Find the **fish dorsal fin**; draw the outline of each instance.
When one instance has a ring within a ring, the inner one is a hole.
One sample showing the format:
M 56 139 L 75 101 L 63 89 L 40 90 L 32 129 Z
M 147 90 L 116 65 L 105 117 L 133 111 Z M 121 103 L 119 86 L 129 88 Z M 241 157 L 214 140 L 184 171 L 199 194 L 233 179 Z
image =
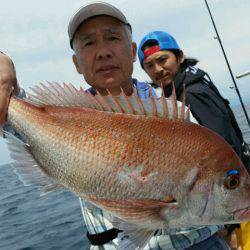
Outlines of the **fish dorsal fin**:
M 161 117 L 171 119 L 190 121 L 190 110 L 185 105 L 185 87 L 183 93 L 183 102 L 177 102 L 175 90 L 173 83 L 173 92 L 171 98 L 166 98 L 163 91 L 163 95 L 157 98 L 153 97 L 152 88 L 149 91 L 150 93 L 148 98 L 142 99 L 138 98 L 137 90 L 133 86 L 133 93 L 128 97 L 121 88 L 121 94 L 117 96 L 112 95 L 107 89 L 108 95 L 104 96 L 97 92 L 95 96 L 88 91 L 83 90 L 82 88 L 78 89 L 71 84 L 67 84 L 65 83 L 61 84 L 54 82 L 47 82 L 46 84 L 42 83 L 31 88 L 34 94 L 28 94 L 28 100 L 32 103 L 47 105 L 71 107 L 80 107 L 96 109 L 96 110 L 120 113 Z

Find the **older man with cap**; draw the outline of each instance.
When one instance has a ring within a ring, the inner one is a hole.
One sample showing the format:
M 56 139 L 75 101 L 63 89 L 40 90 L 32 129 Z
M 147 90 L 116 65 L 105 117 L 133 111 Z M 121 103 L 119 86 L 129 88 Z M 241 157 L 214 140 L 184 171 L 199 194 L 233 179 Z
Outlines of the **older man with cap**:
M 107 94 L 106 88 L 114 95 L 119 94 L 121 87 L 127 95 L 131 94 L 135 86 L 140 98 L 145 98 L 149 96 L 149 87 L 146 83 L 142 83 L 132 78 L 133 63 L 136 59 L 136 45 L 132 40 L 132 29 L 122 12 L 110 4 L 98 2 L 84 6 L 75 13 L 69 24 L 68 30 L 71 48 L 74 50 L 73 61 L 78 72 L 83 75 L 87 83 L 92 86 L 89 90 L 94 96 L 97 89 L 103 96 Z M 217 226 L 211 226 L 207 227 L 178 229 L 169 234 L 163 230 L 158 230 L 147 245 L 145 249 L 226 249 L 220 239 L 216 233 L 220 228 Z M 110 215 L 104 211 L 80 199 L 84 219 L 88 232 L 88 237 L 91 243 L 91 249 L 117 249 L 122 239 L 118 238 L 120 230 L 114 228 L 110 222 Z M 0 93 L 0 103 L 1 117 L 0 123 L 4 122 L 10 94 L 14 86 L 18 91 L 13 67 L 9 60 L 6 56 L 0 55 L 4 59 L 1 63 L 6 66 L 4 72 L 0 70 L 0 76 L 5 74 L 5 78 L 0 78 L 0 86 L 4 91 Z

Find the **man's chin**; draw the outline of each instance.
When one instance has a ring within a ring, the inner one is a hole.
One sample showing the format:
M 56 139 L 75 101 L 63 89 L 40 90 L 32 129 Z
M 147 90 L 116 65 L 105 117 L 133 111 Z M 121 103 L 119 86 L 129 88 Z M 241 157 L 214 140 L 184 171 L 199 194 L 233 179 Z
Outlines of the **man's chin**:
M 115 87 L 119 87 L 121 85 L 121 81 L 116 80 L 118 79 L 112 78 L 108 78 L 110 79 L 106 79 L 104 80 L 102 85 L 107 89 L 111 89 Z
M 122 84 L 122 79 L 110 78 L 106 79 L 101 79 L 97 82 L 101 83 L 99 85 L 98 83 L 99 89 L 107 90 L 106 89 L 110 91 L 112 94 L 115 90 L 115 93 L 119 92 L 120 89 Z M 98 88 L 97 85 L 96 87 Z
M 170 80 L 168 81 L 162 82 L 158 82 L 157 84 L 160 88 L 162 85 L 163 83 L 163 87 L 166 87 L 171 85 L 172 83 L 172 81 Z

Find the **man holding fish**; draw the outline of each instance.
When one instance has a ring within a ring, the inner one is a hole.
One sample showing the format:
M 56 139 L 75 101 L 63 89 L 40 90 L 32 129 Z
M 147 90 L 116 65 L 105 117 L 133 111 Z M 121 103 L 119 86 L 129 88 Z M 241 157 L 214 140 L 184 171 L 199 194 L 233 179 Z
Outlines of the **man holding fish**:
M 97 96 L 97 92 L 104 96 L 110 93 L 115 96 L 119 95 L 122 89 L 126 96 L 131 96 L 135 87 L 140 98 L 145 99 L 150 98 L 150 91 L 147 85 L 132 79 L 133 63 L 136 59 L 136 45 L 132 41 L 132 30 L 124 15 L 113 6 L 105 3 L 95 3 L 83 7 L 73 16 L 69 25 L 69 32 L 70 44 L 74 50 L 73 61 L 77 70 L 93 88 L 88 91 Z M 208 224 L 207 217 L 197 228 L 192 225 L 197 225 L 197 221 L 188 221 L 192 227 L 178 228 L 173 227 L 168 230 L 163 229 L 150 231 L 141 231 L 136 226 L 138 222 L 135 217 L 133 223 L 123 222 L 124 214 L 114 220 L 109 214 L 110 206 L 114 206 L 112 202 L 101 201 L 101 209 L 91 204 L 100 204 L 100 201 L 96 201 L 92 198 L 88 202 L 84 202 L 83 213 L 88 231 L 88 235 L 93 244 L 92 249 L 117 249 L 120 245 L 131 249 L 134 244 L 122 243 L 130 240 L 125 237 L 121 238 L 118 230 L 114 229 L 109 220 L 123 230 L 132 232 L 131 240 L 136 246 L 151 249 L 228 249 L 227 245 L 216 233 L 222 228 L 216 225 L 216 220 L 212 221 L 211 226 L 202 226 Z M 175 199 L 183 190 L 176 190 L 176 197 L 168 195 L 152 201 L 161 192 L 162 184 L 150 200 L 146 194 L 146 203 L 143 199 L 127 200 L 119 209 L 125 208 L 129 211 L 138 212 L 135 207 L 140 208 L 139 212 L 147 215 L 143 220 L 153 215 L 151 224 L 160 219 L 153 210 L 143 210 L 144 206 L 154 208 L 161 213 L 161 217 L 168 218 L 167 211 L 175 217 L 176 225 L 188 225 L 182 222 L 187 220 L 184 214 L 187 206 L 180 211 Z M 210 218 L 213 208 L 212 200 L 214 190 L 198 178 L 204 178 L 204 173 L 197 168 L 188 168 L 188 173 L 182 173 L 183 181 L 187 186 L 186 195 L 190 192 L 198 198 L 191 201 L 185 201 L 193 210 L 199 214 L 199 203 L 204 207 L 204 211 L 200 213 Z M 0 79 L 1 124 L 5 121 L 10 95 L 13 89 L 19 90 L 11 62 L 5 55 L 0 55 L 1 64 L 7 68 L 0 67 L 0 75 L 5 76 Z M 243 178 L 241 182 L 249 186 L 249 178 L 241 167 L 231 169 L 232 164 L 228 164 L 224 184 L 226 188 L 238 188 L 241 171 L 243 171 Z M 143 165 L 138 165 L 135 172 L 130 173 L 129 178 L 141 173 L 139 181 L 144 181 L 148 178 L 153 180 L 158 173 L 154 172 L 147 174 L 143 172 Z M 118 176 L 122 182 L 127 181 L 129 168 L 124 166 Z M 199 188 L 207 190 L 208 198 L 200 196 L 196 184 L 197 179 L 202 184 Z M 211 168 L 213 172 L 207 172 L 208 176 L 216 175 L 215 169 Z M 218 184 L 212 186 L 217 189 L 216 194 L 220 193 Z M 160 220 L 158 225 L 166 225 L 162 221 Z M 214 178 L 205 180 L 208 184 Z M 221 215 L 225 216 L 224 211 L 220 211 Z M 231 151 L 227 148 L 227 152 L 231 155 Z M 119 210 L 113 213 L 119 215 Z M 218 144 L 225 145 L 219 140 Z M 206 161 L 205 155 L 201 157 Z M 160 149 L 157 155 L 162 153 Z M 120 203 L 116 199 L 114 203 Z M 148 228 L 151 222 L 147 222 Z M 134 205 L 133 201 L 139 202 Z M 191 203 L 196 200 L 196 203 Z

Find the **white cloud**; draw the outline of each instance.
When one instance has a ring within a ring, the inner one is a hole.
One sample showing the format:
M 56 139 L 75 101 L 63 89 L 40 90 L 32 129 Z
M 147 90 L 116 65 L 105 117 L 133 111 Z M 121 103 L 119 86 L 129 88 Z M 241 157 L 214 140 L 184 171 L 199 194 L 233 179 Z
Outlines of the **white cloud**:
M 11 55 L 16 65 L 20 83 L 25 86 L 46 80 L 63 81 L 69 81 L 75 84 L 83 82 L 82 77 L 77 74 L 71 62 L 71 52 L 68 41 L 67 32 L 67 25 L 72 14 L 82 5 L 93 1 L 73 0 L 34 1 L 28 0 L 8 0 L 1 3 L 0 16 L 0 49 L 5 51 Z M 128 0 L 109 0 L 108 2 L 115 5 L 123 11 L 133 26 L 134 38 L 138 42 L 142 36 L 151 30 L 160 29 L 168 31 L 175 36 L 187 55 L 197 57 L 200 61 L 200 66 L 208 71 L 218 85 L 219 89 L 232 99 L 236 99 L 233 93 L 229 88 L 232 84 L 218 42 L 212 38 L 215 33 L 211 24 L 204 1 L 196 0 L 157 0 L 153 1 L 149 0 L 140 1 Z M 219 31 L 234 73 L 237 74 L 249 70 L 250 33 L 247 26 L 250 22 L 250 2 L 246 0 L 217 0 L 215 1 L 208 1 Z M 136 63 L 133 76 L 144 80 L 148 79 L 138 63 Z M 244 91 L 244 95 L 249 97 L 250 91 L 246 84 L 242 84 L 243 78 L 239 84 Z

